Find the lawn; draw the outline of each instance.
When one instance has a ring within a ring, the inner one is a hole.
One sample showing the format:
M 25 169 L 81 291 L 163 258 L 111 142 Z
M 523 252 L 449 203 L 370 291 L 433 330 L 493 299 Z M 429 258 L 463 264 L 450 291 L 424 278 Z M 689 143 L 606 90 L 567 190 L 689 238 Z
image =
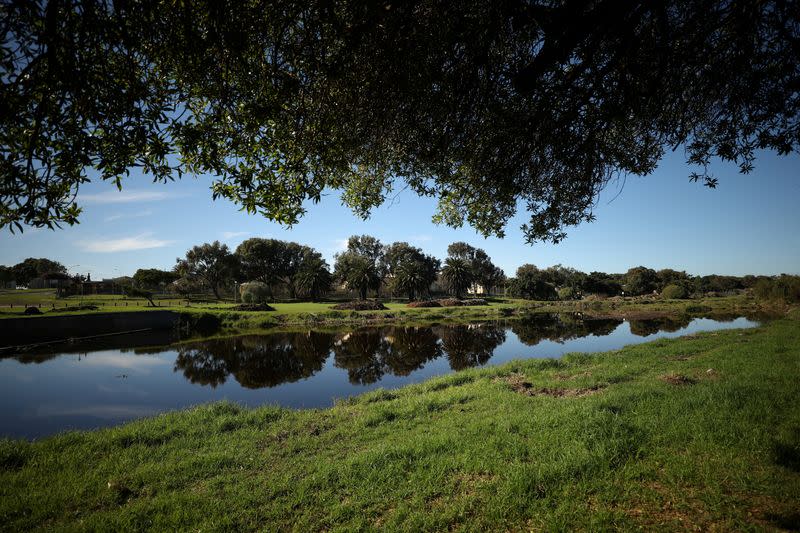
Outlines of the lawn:
M 530 360 L 457 373 L 397 390 L 381 390 L 345 401 L 330 409 L 297 411 L 271 407 L 247 409 L 228 403 L 206 405 L 99 431 L 68 433 L 37 442 L 3 441 L 0 448 L 0 528 L 12 530 L 326 530 L 528 530 L 677 529 L 756 530 L 797 529 L 800 522 L 800 314 L 796 312 L 752 330 L 730 330 L 659 341 L 601 354 L 573 354 L 560 360 Z

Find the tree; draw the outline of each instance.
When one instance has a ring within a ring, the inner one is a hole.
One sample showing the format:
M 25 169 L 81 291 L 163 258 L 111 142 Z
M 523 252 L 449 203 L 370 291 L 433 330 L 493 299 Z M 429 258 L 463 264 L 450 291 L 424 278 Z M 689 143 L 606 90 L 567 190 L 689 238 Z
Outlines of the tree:
M 14 278 L 18 285 L 27 285 L 33 279 L 41 276 L 47 273 L 67 273 L 66 267 L 59 262 L 43 258 L 28 258 L 12 267 Z
M 471 285 L 481 284 L 485 292 L 489 292 L 497 284 L 501 282 L 505 277 L 502 271 L 491 262 L 491 259 L 483 249 L 476 248 L 464 242 L 454 242 L 449 245 L 447 251 L 449 256 L 458 259 L 468 261 L 472 272 L 472 280 Z M 472 288 L 477 290 L 477 286 Z
M 139 288 L 132 285 L 123 285 L 123 290 L 125 294 L 129 297 L 134 298 L 142 298 L 148 300 L 148 306 L 157 307 L 153 300 L 153 292 Z
M 457 299 L 462 297 L 464 291 L 470 286 L 474 279 L 470 263 L 465 259 L 454 257 L 448 257 L 445 261 L 444 267 L 442 269 L 442 275 L 447 285 L 454 294 Z
M 206 286 L 211 289 L 216 299 L 220 298 L 219 289 L 223 284 L 233 279 L 237 269 L 238 263 L 234 255 L 230 253 L 229 248 L 217 240 L 210 244 L 206 243 L 192 248 L 186 254 L 185 259 L 177 259 L 177 271 L 187 278 L 201 281 Z
M 430 294 L 430 285 L 435 282 L 440 266 L 439 260 L 429 255 L 424 254 L 420 248 L 414 247 L 405 242 L 396 242 L 385 248 L 384 263 L 387 273 L 391 278 L 392 288 L 405 293 L 411 301 L 425 292 Z
M 5 289 L 5 284 L 15 281 L 14 273 L 12 268 L 4 265 L 0 265 L 0 286 Z
M 685 271 L 678 271 L 671 269 L 663 269 L 656 272 L 656 275 L 658 279 L 658 285 L 657 290 L 662 290 L 669 285 L 677 285 L 682 287 L 688 291 L 692 288 L 692 285 L 690 277 Z
M 585 278 L 583 285 L 583 291 L 587 293 L 609 296 L 614 296 L 619 295 L 622 291 L 622 286 L 620 282 L 612 276 L 603 272 L 593 271 Z
M 377 267 L 369 258 L 351 251 L 348 251 L 337 255 L 334 269 L 334 277 L 338 280 L 346 284 L 349 289 L 358 291 L 361 300 L 366 300 L 369 289 L 377 290 L 380 286 L 381 280 Z
M 316 301 L 323 295 L 330 290 L 333 279 L 327 263 L 319 252 L 309 249 L 305 251 L 302 262 L 297 272 L 294 276 L 294 283 L 300 290 L 305 292 L 310 297 L 312 301 Z
M 517 269 L 515 278 L 511 284 L 511 289 L 512 295 L 526 299 L 539 300 L 553 300 L 557 298 L 557 294 L 554 286 L 546 281 L 543 272 L 534 265 L 530 264 L 524 264 Z
M 284 262 L 285 242 L 274 239 L 252 238 L 244 241 L 236 248 L 235 254 L 239 259 L 243 279 L 249 281 L 259 281 L 271 288 L 280 282 L 285 271 Z
M 173 271 L 165 271 L 157 269 L 138 269 L 133 276 L 133 283 L 135 287 L 147 290 L 164 290 L 166 286 L 175 281 L 180 277 L 178 273 Z
M 626 294 L 632 296 L 649 294 L 656 290 L 658 285 L 658 280 L 655 270 L 641 266 L 629 269 L 625 275 L 624 289 Z
M 521 203 L 531 216 L 523 228 L 527 240 L 562 240 L 565 228 L 593 218 L 593 200 L 608 181 L 621 174 L 645 175 L 653 171 L 665 150 L 685 147 L 689 161 L 700 168 L 691 178 L 715 186 L 707 166 L 714 156 L 737 163 L 743 173 L 751 170 L 757 148 L 789 154 L 799 147 L 797 86 L 800 79 L 800 16 L 795 3 L 772 0 L 757 2 L 702 1 L 620 2 L 615 0 L 502 2 L 433 0 L 424 4 L 357 2 L 351 0 L 226 3 L 214 2 L 64 0 L 5 3 L 0 126 L 2 145 L 0 226 L 18 227 L 77 223 L 81 208 L 72 200 L 93 167 L 100 178 L 121 185 L 132 168 L 140 169 L 160 182 L 185 174 L 214 174 L 213 197 L 224 197 L 280 223 L 295 223 L 304 212 L 305 200 L 318 200 L 325 188 L 341 189 L 343 201 L 364 218 L 400 181 L 419 194 L 439 197 L 437 220 L 455 226 L 468 222 L 484 235 L 500 234 Z

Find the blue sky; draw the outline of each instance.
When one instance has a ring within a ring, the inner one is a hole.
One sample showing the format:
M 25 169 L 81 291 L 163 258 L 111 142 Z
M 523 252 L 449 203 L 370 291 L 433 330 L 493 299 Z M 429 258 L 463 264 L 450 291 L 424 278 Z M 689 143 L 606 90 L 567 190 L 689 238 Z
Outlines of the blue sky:
M 628 177 L 622 190 L 613 182 L 599 198 L 596 209 L 597 221 L 572 228 L 563 243 L 526 245 L 518 227 L 527 219 L 523 211 L 508 225 L 505 239 L 485 239 L 468 227 L 455 229 L 431 223 L 436 201 L 404 192 L 389 200 L 364 222 L 342 206 L 336 191 L 331 191 L 320 204 L 312 205 L 301 222 L 289 230 L 258 215 L 248 215 L 226 200 L 211 201 L 209 177 L 189 178 L 161 185 L 134 173 L 125 182 L 122 194 L 110 183 L 92 183 L 82 187 L 78 202 L 84 207 L 81 224 L 57 230 L 35 229 L 14 236 L 5 230 L 0 235 L 0 264 L 12 265 L 28 257 L 47 257 L 61 262 L 73 272 L 91 273 L 93 279 L 132 274 L 138 268 L 169 268 L 194 245 L 219 239 L 233 249 L 243 240 L 254 236 L 292 240 L 317 248 L 333 265 L 333 255 L 342 249 L 350 234 L 373 234 L 383 242 L 406 241 L 442 259 L 449 243 L 461 240 L 484 249 L 509 276 L 524 262 L 544 267 L 559 263 L 586 271 L 622 272 L 639 264 L 658 269 L 673 268 L 695 274 L 800 274 L 800 156 L 759 155 L 754 172 L 742 176 L 733 165 L 717 163 L 711 169 L 720 182 L 715 191 L 687 180 L 692 169 L 684 163 L 683 152 L 668 153 L 655 173 L 646 177 Z

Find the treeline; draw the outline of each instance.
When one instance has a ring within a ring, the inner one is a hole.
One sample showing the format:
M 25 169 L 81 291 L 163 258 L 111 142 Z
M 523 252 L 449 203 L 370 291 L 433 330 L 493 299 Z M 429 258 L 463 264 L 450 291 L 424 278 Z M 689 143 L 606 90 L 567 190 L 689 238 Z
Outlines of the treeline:
M 404 241 L 385 245 L 370 235 L 350 236 L 345 251 L 336 254 L 332 270 L 319 252 L 307 246 L 274 239 L 252 238 L 244 241 L 233 251 L 217 241 L 196 246 L 186 252 L 185 257 L 177 259 L 174 271 L 139 270 L 133 277 L 134 285 L 142 289 L 170 288 L 181 294 L 192 294 L 210 290 L 218 299 L 224 294 L 231 294 L 238 284 L 245 299 L 253 301 L 270 300 L 279 295 L 294 299 L 318 300 L 336 288 L 356 293 L 361 300 L 371 296 L 403 296 L 411 300 L 429 297 L 435 292 L 450 291 L 459 298 L 467 292 L 491 293 L 506 280 L 503 271 L 493 263 L 485 251 L 462 242 L 453 243 L 448 248 L 448 257 L 443 262 Z
M 508 281 L 510 295 L 523 298 L 541 300 L 560 300 L 578 299 L 587 295 L 618 296 L 660 295 L 665 298 L 680 299 L 698 296 L 723 295 L 750 289 L 760 299 L 775 299 L 782 298 L 788 301 L 800 301 L 800 276 L 781 275 L 777 277 L 748 275 L 739 277 L 720 275 L 692 276 L 683 271 L 668 269 L 656 270 L 641 266 L 632 268 L 623 274 L 609 274 L 601 272 L 585 273 L 572 268 L 556 265 L 542 270 L 530 263 L 517 268 L 516 276 Z
M 671 269 L 654 270 L 640 265 L 624 273 L 584 272 L 560 265 L 543 268 L 530 264 L 521 265 L 513 278 L 508 278 L 483 250 L 462 242 L 451 243 L 447 250 L 448 256 L 442 261 L 405 242 L 386 245 L 372 235 L 351 236 L 345 250 L 336 254 L 333 269 L 317 250 L 297 243 L 273 239 L 253 238 L 245 240 L 234 251 L 217 241 L 194 246 L 178 259 L 173 270 L 140 269 L 131 277 L 113 280 L 129 294 L 147 297 L 147 293 L 170 292 L 186 296 L 212 293 L 216 298 L 235 297 L 238 290 L 246 301 L 266 301 L 278 298 L 318 300 L 332 293 L 356 293 L 361 300 L 370 297 L 403 297 L 413 300 L 449 293 L 460 299 L 467 293 L 484 295 L 499 294 L 532 300 L 570 300 L 592 295 L 603 297 L 657 295 L 669 299 L 728 294 L 748 290 L 759 299 L 800 302 L 800 277 L 788 275 L 774 276 L 731 276 L 719 275 L 695 276 Z M 7 285 L 56 287 L 61 295 L 86 280 L 82 275 L 70 275 L 62 263 L 44 258 L 29 258 L 13 266 L 0 266 L 0 282 Z

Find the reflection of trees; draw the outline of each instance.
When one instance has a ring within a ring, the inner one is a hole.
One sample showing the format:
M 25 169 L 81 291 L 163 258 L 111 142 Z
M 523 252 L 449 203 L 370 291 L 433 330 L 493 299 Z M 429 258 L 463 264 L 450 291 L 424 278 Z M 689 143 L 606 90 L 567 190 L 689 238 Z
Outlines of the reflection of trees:
M 491 357 L 497 347 L 505 341 L 506 337 L 505 330 L 499 327 L 487 325 L 458 325 L 454 326 L 447 326 L 439 328 L 438 332 L 442 340 L 442 347 L 447 355 L 452 370 L 459 370 L 485 364 Z
M 347 370 L 350 382 L 354 384 L 369 384 L 378 381 L 387 373 L 404 376 L 422 367 L 427 361 L 439 357 L 442 353 L 437 337 L 430 328 L 400 327 L 376 329 L 360 329 L 347 334 L 340 338 L 333 347 L 336 366 Z
M 562 343 L 568 340 L 594 335 L 600 336 L 610 334 L 623 322 L 619 319 L 585 319 L 571 314 L 558 314 L 542 313 L 533 315 L 522 320 L 512 322 L 511 329 L 524 344 L 532 346 L 546 340 Z
M 638 336 L 646 336 L 654 334 L 660 331 L 673 332 L 677 331 L 688 326 L 691 321 L 691 317 L 666 317 L 661 318 L 642 320 L 630 320 L 629 322 L 631 333 Z
M 384 338 L 383 329 L 360 329 L 346 334 L 335 342 L 333 348 L 335 366 L 347 370 L 349 379 L 352 384 L 369 384 L 377 381 L 384 375 L 380 354 L 385 352 L 387 343 Z
M 214 386 L 224 383 L 231 373 L 242 386 L 249 388 L 272 387 L 283 383 L 295 381 L 309 377 L 321 369 L 333 343 L 333 335 L 319 332 L 303 333 L 284 333 L 261 336 L 251 336 L 209 340 L 178 347 L 178 355 L 175 362 L 175 370 L 180 369 L 191 382 Z

